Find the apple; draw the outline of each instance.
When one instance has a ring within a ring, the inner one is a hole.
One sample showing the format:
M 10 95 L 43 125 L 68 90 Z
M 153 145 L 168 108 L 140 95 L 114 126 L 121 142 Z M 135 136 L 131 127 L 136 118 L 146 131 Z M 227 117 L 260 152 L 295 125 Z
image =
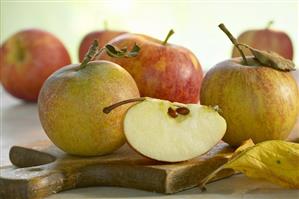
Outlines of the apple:
M 255 48 L 262 50 L 271 51 L 275 52 L 279 54 L 285 58 L 292 60 L 293 58 L 293 47 L 292 42 L 290 38 L 286 33 L 282 31 L 278 31 L 270 29 L 271 24 L 272 25 L 273 21 L 270 21 L 268 25 L 265 29 L 249 30 L 242 33 L 237 39 L 239 43 L 243 43 Z M 240 55 L 236 47 L 233 47 L 232 57 L 239 57 Z M 250 51 L 248 49 L 244 49 L 243 51 L 245 55 L 251 55 Z
M 111 57 L 104 53 L 99 54 L 98 60 L 108 60 L 117 63 L 123 67 L 132 75 L 136 82 L 140 92 L 141 96 L 144 96 L 184 103 L 198 103 L 199 99 L 199 94 L 201 82 L 203 76 L 202 69 L 195 55 L 189 50 L 183 47 L 167 43 L 168 39 L 174 31 L 170 31 L 164 42 L 145 35 L 128 33 L 119 36 L 110 41 L 111 44 L 121 49 L 136 43 L 141 47 L 139 55 L 131 59 L 121 58 L 120 59 Z
M 57 147 L 70 154 L 84 156 L 104 155 L 112 152 L 117 149 L 125 143 L 125 139 L 123 131 L 123 121 L 125 113 L 130 105 L 123 106 L 107 115 L 102 112 L 103 108 L 111 104 L 130 98 L 139 97 L 139 92 L 135 81 L 127 71 L 117 64 L 107 61 L 90 61 L 92 50 L 91 50 L 81 64 L 75 64 L 64 67 L 57 71 L 48 78 L 44 84 L 39 95 L 38 102 L 39 117 L 43 128 L 50 139 Z
M 117 36 L 121 35 L 122 34 L 126 32 L 119 31 L 107 30 L 103 30 L 101 31 L 94 31 L 87 34 L 82 40 L 79 47 L 79 61 L 82 62 L 84 58 L 84 57 L 93 41 L 96 39 L 98 40 L 99 44 L 100 47 L 104 47 L 108 42 Z
M 62 67 L 71 63 L 70 57 L 66 49 L 59 39 L 54 36 L 51 33 L 36 29 L 29 29 L 18 32 L 9 38 L 1 45 L 0 54 L 0 61 L 1 59 L 0 69 L 1 79 L 3 86 L 7 92 L 16 97 L 27 101 L 31 101 L 35 102 L 37 100 L 40 89 L 43 83 L 53 72 Z
M 160 161 L 169 162 L 176 162 L 188 160 L 204 154 L 219 142 L 225 133 L 226 129 L 226 123 L 223 117 L 222 118 L 214 108 L 197 104 L 184 104 L 146 97 L 140 99 L 126 100 L 129 102 L 141 100 L 142 101 L 130 107 L 125 116 L 124 121 L 124 131 L 127 141 L 131 147 L 144 156 Z M 108 114 L 110 110 L 115 108 L 119 103 L 108 108 L 107 106 L 103 111 Z
M 227 130 L 223 140 L 231 145 L 236 146 L 240 145 L 243 141 L 250 138 L 256 143 L 267 140 L 280 139 L 285 139 L 290 133 L 295 124 L 299 110 L 299 91 L 291 72 L 278 70 L 261 64 L 256 57 L 250 56 L 242 58 L 240 57 L 227 60 L 219 63 L 209 70 L 205 76 L 202 84 L 200 100 L 203 105 L 218 105 L 221 110 L 221 114 L 225 119 L 227 123 Z M 225 27 L 222 23 L 220 27 Z M 247 59 L 247 64 L 244 63 Z

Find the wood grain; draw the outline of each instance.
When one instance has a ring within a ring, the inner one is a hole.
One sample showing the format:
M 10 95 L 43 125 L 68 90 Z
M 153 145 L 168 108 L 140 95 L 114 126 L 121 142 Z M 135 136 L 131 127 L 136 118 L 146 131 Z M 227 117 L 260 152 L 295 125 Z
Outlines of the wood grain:
M 174 193 L 194 187 L 202 179 L 218 167 L 227 161 L 227 155 L 232 154 L 232 149 L 226 143 L 220 143 L 209 152 L 202 156 L 192 160 L 173 164 L 155 161 L 141 156 L 126 145 L 117 151 L 109 155 L 93 157 L 82 157 L 67 155 L 48 142 L 41 142 L 29 147 L 17 146 L 12 147 L 10 151 L 10 160 L 16 166 L 10 166 L 1 168 L 0 181 L 0 198 L 10 199 L 11 198 L 29 199 L 41 198 L 62 191 L 80 187 L 99 186 L 116 186 L 133 188 L 169 194 Z M 214 180 L 220 179 L 234 174 L 232 170 L 225 170 L 217 176 Z

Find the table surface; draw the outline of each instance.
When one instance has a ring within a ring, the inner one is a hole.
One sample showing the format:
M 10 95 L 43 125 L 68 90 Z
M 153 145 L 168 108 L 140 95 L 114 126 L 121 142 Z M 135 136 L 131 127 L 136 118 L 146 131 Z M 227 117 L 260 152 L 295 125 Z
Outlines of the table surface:
M 177 199 L 188 198 L 204 199 L 206 198 L 213 199 L 236 198 L 267 198 L 284 199 L 299 198 L 299 190 L 292 190 L 284 189 L 272 184 L 262 181 L 250 179 L 243 175 L 235 175 L 235 176 L 212 183 L 207 186 L 208 190 L 205 192 L 201 193 L 199 189 L 195 188 L 172 195 L 166 195 L 131 189 L 115 187 L 96 187 L 76 189 L 55 194 L 47 198 L 54 199 L 100 198 L 139 198 L 148 198 L 146 199 L 157 198 Z M 0 85 L 1 99 L 1 121 L 0 125 L 1 129 L 1 137 L 0 142 L 1 146 L 0 155 L 0 166 L 8 165 L 10 164 L 8 154 L 10 147 L 14 145 L 23 144 L 28 144 L 32 142 L 48 139 L 46 135 L 43 131 L 39 121 L 36 104 L 32 103 L 25 103 L 12 97 L 5 92 Z M 296 134 L 298 134 L 298 122 L 297 121 Z

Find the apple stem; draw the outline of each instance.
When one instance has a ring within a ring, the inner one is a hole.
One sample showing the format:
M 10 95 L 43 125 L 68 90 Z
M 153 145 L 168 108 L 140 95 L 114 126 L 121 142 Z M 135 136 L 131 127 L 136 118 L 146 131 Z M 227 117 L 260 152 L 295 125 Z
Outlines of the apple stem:
M 147 98 L 143 97 L 139 97 L 141 98 L 135 98 L 122 101 L 116 103 L 104 108 L 103 111 L 106 114 L 110 113 L 112 110 L 122 105 L 130 103 L 143 101 Z
M 103 23 L 104 27 L 104 30 L 108 30 L 108 21 L 106 20 L 105 19 Z
M 170 37 L 175 33 L 173 29 L 171 29 L 168 33 L 164 41 L 163 40 L 163 45 L 166 45 Z
M 248 65 L 248 63 L 246 58 L 243 52 L 239 46 L 239 43 L 238 42 L 230 32 L 225 26 L 222 22 L 218 27 L 225 33 L 234 45 L 238 50 L 242 57 L 245 65 Z
M 265 29 L 271 29 L 269 28 L 273 25 L 274 21 L 272 20 L 268 22 Z

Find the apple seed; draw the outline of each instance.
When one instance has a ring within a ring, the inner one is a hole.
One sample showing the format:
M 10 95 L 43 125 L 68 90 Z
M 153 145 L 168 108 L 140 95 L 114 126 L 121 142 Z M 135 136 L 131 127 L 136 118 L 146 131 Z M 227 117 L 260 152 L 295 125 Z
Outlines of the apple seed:
M 173 108 L 169 107 L 168 110 L 168 115 L 173 118 L 176 118 L 178 116 L 177 113 Z
M 191 112 L 190 111 L 188 108 L 184 107 L 180 107 L 176 109 L 176 112 L 181 115 L 187 115 Z

